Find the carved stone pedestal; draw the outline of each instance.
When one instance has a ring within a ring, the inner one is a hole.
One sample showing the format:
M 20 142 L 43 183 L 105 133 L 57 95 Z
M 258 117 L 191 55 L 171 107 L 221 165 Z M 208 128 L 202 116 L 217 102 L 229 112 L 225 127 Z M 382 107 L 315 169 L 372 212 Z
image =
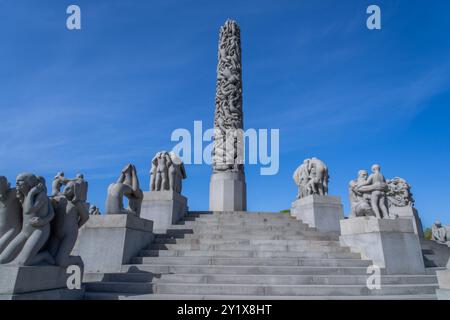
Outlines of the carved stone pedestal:
M 139 252 L 150 244 L 154 240 L 153 227 L 153 222 L 145 219 L 140 218 L 132 214 L 113 214 L 109 215 L 92 216 L 81 231 L 79 236 L 78 253 L 83 259 L 85 266 L 85 273 L 91 273 L 100 272 L 104 273 L 113 272 L 119 272 L 123 264 L 129 263 L 132 257 L 137 256 Z
M 438 277 L 439 288 L 436 292 L 438 300 L 450 300 L 450 259 L 447 264 L 447 268 L 446 270 L 442 270 L 436 271 L 437 279 Z
M 144 192 L 144 198 L 142 204 L 140 216 L 141 218 L 153 221 L 153 227 L 155 233 L 164 232 L 173 224 L 177 222 L 187 214 L 188 209 L 187 202 L 187 198 L 173 191 L 151 191 L 149 192 Z
M 245 175 L 240 172 L 220 172 L 212 174 L 210 182 L 210 194 L 209 211 L 247 211 L 246 194 L 246 190 Z
M 327 196 L 311 195 L 297 200 L 292 203 L 291 215 L 302 221 L 310 226 L 315 228 L 319 231 L 324 232 L 333 232 L 340 233 L 340 220 L 344 219 L 343 208 L 339 197 Z
M 72 275 L 65 272 L 68 269 L 55 266 L 20 266 L 0 265 L 0 300 L 78 300 L 83 299 L 84 293 L 84 289 L 68 289 L 67 284 L 68 277 Z M 84 274 L 81 267 L 80 278 Z M 79 279 L 81 284 L 82 278 Z
M 353 252 L 360 253 L 363 259 L 373 260 L 373 264 L 385 269 L 386 274 L 424 274 L 425 270 L 419 238 L 415 232 L 411 219 L 378 219 L 374 217 L 359 217 L 343 220 L 341 220 L 341 234 L 340 241 L 342 245 L 350 247 Z
M 411 206 L 407 206 L 401 207 L 391 206 L 389 209 L 390 214 L 394 216 L 398 216 L 400 218 L 409 218 L 412 220 L 415 233 L 420 237 L 418 238 L 423 238 L 424 236 L 423 230 L 422 223 L 419 217 L 418 212 L 415 208 Z

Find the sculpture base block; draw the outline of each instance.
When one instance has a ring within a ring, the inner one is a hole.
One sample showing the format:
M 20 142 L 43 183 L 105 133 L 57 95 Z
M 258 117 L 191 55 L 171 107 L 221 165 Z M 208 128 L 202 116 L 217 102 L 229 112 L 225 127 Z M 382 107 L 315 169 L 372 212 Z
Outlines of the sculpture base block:
M 84 261 L 85 267 L 85 273 L 102 272 L 119 272 L 123 264 L 129 263 L 131 259 L 152 242 L 154 238 L 153 229 L 153 222 L 139 217 L 133 214 L 112 214 L 108 215 L 92 216 L 80 231 L 79 240 L 77 251 Z
M 141 218 L 153 221 L 153 228 L 155 232 L 164 232 L 173 224 L 177 222 L 187 214 L 188 209 L 187 202 L 187 198 L 173 191 L 153 191 L 151 192 L 144 192 L 144 198 L 142 204 L 140 216 Z
M 65 299 L 82 299 L 84 294 L 84 289 L 79 289 L 68 290 L 67 286 L 67 281 L 70 275 L 66 273 L 66 268 L 62 268 L 57 266 L 26 266 L 0 265 L 0 300 L 35 299 L 58 299 L 65 295 Z
M 340 233 L 340 220 L 344 219 L 343 208 L 339 197 L 312 195 L 297 200 L 292 203 L 291 211 L 291 215 L 302 221 L 310 226 L 315 228 L 321 232 L 331 232 Z
M 422 223 L 419 217 L 418 212 L 415 208 L 410 206 L 400 207 L 391 206 L 389 209 L 390 214 L 394 216 L 396 216 L 396 215 L 400 218 L 412 218 L 415 233 L 421 238 L 424 238 L 423 228 Z
M 425 268 L 419 238 L 415 232 L 411 219 L 397 219 L 393 220 L 385 219 L 378 219 L 374 217 L 357 217 L 341 221 L 341 231 L 340 242 L 342 245 L 350 247 L 353 252 L 360 253 L 363 259 L 372 260 L 375 265 L 385 269 L 387 274 L 425 274 Z
M 450 269 L 446 269 L 447 270 L 442 270 L 436 271 L 436 275 L 438 279 L 439 287 L 436 292 L 437 296 L 439 300 L 450 300 Z M 449 260 L 448 268 L 450 267 L 450 262 Z
M 246 194 L 246 186 L 244 173 L 238 172 L 220 172 L 212 174 L 210 182 L 210 190 L 209 211 L 247 211 Z

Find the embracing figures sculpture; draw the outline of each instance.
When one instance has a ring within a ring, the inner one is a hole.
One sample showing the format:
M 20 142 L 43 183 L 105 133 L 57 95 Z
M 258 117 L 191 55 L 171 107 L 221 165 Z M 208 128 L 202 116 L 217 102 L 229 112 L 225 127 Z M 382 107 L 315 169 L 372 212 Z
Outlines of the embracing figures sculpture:
M 328 169 L 325 163 L 314 157 L 310 159 L 305 159 L 302 165 L 300 165 L 294 173 L 293 178 L 295 182 L 298 187 L 297 199 L 303 198 L 310 195 L 328 195 L 328 188 L 329 176 Z
M 387 193 L 389 189 L 386 179 L 379 169 L 381 169 L 379 165 L 376 164 L 372 166 L 372 173 L 369 177 L 366 170 L 360 170 L 356 180 L 352 180 L 349 184 L 349 194 L 351 205 L 351 212 L 350 217 L 369 216 L 374 216 L 380 219 L 384 219 L 393 218 L 389 212 L 387 204 Z

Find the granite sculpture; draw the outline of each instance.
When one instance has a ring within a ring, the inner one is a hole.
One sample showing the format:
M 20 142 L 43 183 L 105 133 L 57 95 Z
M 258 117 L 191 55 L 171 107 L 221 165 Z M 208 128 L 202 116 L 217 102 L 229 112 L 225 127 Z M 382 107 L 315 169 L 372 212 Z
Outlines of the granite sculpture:
M 55 212 L 55 216 L 51 223 L 51 227 L 52 231 L 47 249 L 48 251 L 48 261 L 52 264 L 62 267 L 66 267 L 70 265 L 80 264 L 80 257 L 75 257 L 70 255 L 75 245 L 78 235 L 79 230 L 87 221 L 89 217 L 88 205 L 86 204 L 87 194 L 87 183 L 82 175 L 78 175 L 76 179 L 68 181 L 62 193 L 52 197 L 52 202 Z
M 447 229 L 442 224 L 440 221 L 435 221 L 435 222 L 432 227 L 432 240 L 433 240 L 440 243 L 445 243 L 448 241 L 450 241 L 450 234 L 448 234 Z
M 247 207 L 246 200 L 246 188 L 244 168 L 244 149 L 242 79 L 241 46 L 240 29 L 235 21 L 227 20 L 220 30 L 218 50 L 217 80 L 216 87 L 214 125 L 214 141 L 212 153 L 212 159 L 213 171 L 210 182 L 210 188 L 209 211 L 245 211 Z
M 106 203 L 106 214 L 132 214 L 139 215 L 140 213 L 143 197 L 143 193 L 139 186 L 139 182 L 135 166 L 131 164 L 127 164 L 123 169 L 116 183 L 112 183 L 108 188 L 108 193 Z M 128 200 L 128 207 L 124 209 L 124 204 L 123 202 L 125 196 Z
M 93 205 L 92 204 L 89 208 L 89 214 L 92 215 L 101 215 L 100 210 L 97 206 Z
M 52 265 L 63 267 L 76 264 L 81 265 L 82 263 L 79 257 L 74 257 L 70 255 L 74 247 L 78 234 L 78 230 L 89 218 L 86 201 L 87 197 L 87 183 L 82 175 L 78 175 L 75 179 L 65 179 L 63 173 L 59 173 L 52 182 L 52 198 L 48 197 L 44 178 L 30 173 L 18 174 L 16 185 L 16 192 L 15 197 L 19 203 L 11 206 L 8 214 L 14 214 L 20 217 L 15 221 L 22 219 L 22 225 L 18 227 L 17 235 L 12 239 L 0 255 L 0 263 L 21 266 Z M 63 192 L 59 189 L 65 184 Z M 0 178 L 0 184 L 6 181 Z
M 314 157 L 310 159 L 305 159 L 303 163 L 298 167 L 294 173 L 293 178 L 295 182 L 298 187 L 297 199 L 303 198 L 312 195 L 328 195 L 328 188 L 329 176 L 328 169 L 325 163 L 317 158 Z
M 0 255 L 0 264 L 9 263 L 24 266 L 36 265 L 46 260 L 48 254 L 41 252 L 50 237 L 50 222 L 54 216 L 54 210 L 49 199 L 46 194 L 46 188 L 38 177 L 30 173 L 23 173 L 18 175 L 16 182 L 16 188 L 17 196 L 22 206 L 22 217 L 23 221 L 21 231 L 9 244 Z
M 16 189 L 11 188 L 6 177 L 0 175 L 0 254 L 13 239 L 20 233 L 22 222 L 22 210 L 20 202 L 16 195 Z
M 182 190 L 182 180 L 187 177 L 186 172 L 184 165 L 182 161 L 173 151 L 171 152 L 162 151 L 158 152 L 152 160 L 150 185 L 150 191 L 159 191 L 172 190 L 180 194 Z
M 360 170 L 358 178 L 350 182 L 349 186 L 350 192 L 350 199 L 352 210 L 350 217 L 367 216 L 374 216 L 379 219 L 388 219 L 393 218 L 389 212 L 387 204 L 387 194 L 388 190 L 387 182 L 384 176 L 381 172 L 381 167 L 376 164 L 372 166 L 372 173 L 369 177 L 364 170 Z M 370 204 L 370 210 L 367 205 Z
M 242 94 L 242 77 L 241 54 L 240 29 L 235 21 L 228 20 L 220 30 L 220 37 L 218 51 L 217 82 L 216 89 L 214 127 L 215 129 L 213 155 L 213 168 L 214 172 L 243 172 L 244 168 L 239 158 L 238 151 L 243 142 L 238 131 L 243 129 Z
M 395 178 L 387 180 L 387 195 L 386 193 L 389 208 L 394 207 L 403 207 L 410 206 L 410 207 L 414 206 L 414 201 L 413 196 L 411 192 L 411 185 L 404 179 L 399 177 L 395 177 Z

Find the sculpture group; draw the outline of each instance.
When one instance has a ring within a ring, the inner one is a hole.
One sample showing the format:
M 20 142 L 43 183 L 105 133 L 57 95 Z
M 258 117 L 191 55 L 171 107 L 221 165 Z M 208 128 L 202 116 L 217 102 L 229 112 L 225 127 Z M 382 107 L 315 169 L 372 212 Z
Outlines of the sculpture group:
M 374 216 L 380 219 L 387 219 L 391 218 L 387 204 L 387 199 L 388 185 L 379 165 L 376 164 L 372 166 L 372 172 L 369 176 L 366 170 L 360 170 L 357 179 L 353 180 L 349 183 L 349 189 L 351 208 L 350 218 L 352 217 L 369 216 Z
M 162 151 L 157 153 L 151 162 L 151 168 L 150 175 L 151 173 L 150 184 L 150 191 L 166 191 L 171 190 L 181 195 L 182 189 L 182 180 L 187 178 L 185 167 L 181 159 L 172 151 L 170 152 Z
M 22 266 L 30 266 L 44 264 L 66 267 L 70 265 L 82 263 L 79 257 L 74 257 L 70 255 L 77 239 L 79 229 L 89 218 L 88 206 L 86 202 L 87 192 L 87 183 L 81 174 L 74 179 L 65 179 L 63 174 L 58 174 L 57 178 L 58 182 L 53 184 L 52 196 L 48 197 L 44 178 L 30 173 L 22 173 L 17 176 L 15 189 L 11 189 L 5 177 L 0 177 L 0 190 L 1 194 L 0 201 L 0 264 L 8 264 Z M 61 193 L 60 189 L 62 185 L 66 186 Z
M 310 195 L 328 195 L 328 188 L 329 176 L 328 169 L 325 163 L 317 158 L 313 157 L 313 158 L 304 160 L 303 164 L 298 167 L 294 173 L 293 178 L 295 182 L 298 187 L 297 199 L 303 198 Z

